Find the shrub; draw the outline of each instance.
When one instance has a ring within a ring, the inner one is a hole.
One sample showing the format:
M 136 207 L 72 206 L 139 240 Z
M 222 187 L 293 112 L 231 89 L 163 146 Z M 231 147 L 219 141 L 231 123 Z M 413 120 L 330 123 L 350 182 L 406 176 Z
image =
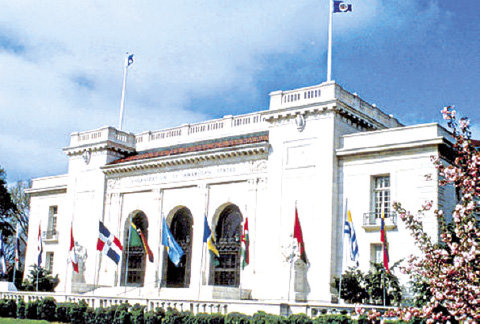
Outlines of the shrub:
M 116 324 L 131 324 L 131 315 L 129 311 L 130 305 L 127 303 L 123 303 L 119 305 L 118 305 L 115 312 L 115 317 L 113 322 Z
M 43 319 L 48 321 L 52 321 L 56 319 L 56 302 L 54 298 L 50 297 L 46 297 L 38 302 L 37 309 L 38 317 L 39 319 Z
M 60 322 L 67 323 L 71 322 L 70 321 L 70 317 L 69 315 L 70 311 L 69 311 L 73 304 L 71 303 L 57 303 L 56 308 L 56 320 Z
M 284 318 L 278 315 L 269 314 L 262 311 L 258 311 L 260 312 L 255 313 L 252 318 L 251 323 L 256 324 L 276 324 L 285 323 Z
M 106 308 L 102 307 L 96 309 L 95 312 L 95 317 L 96 323 L 101 324 L 112 324 L 114 320 L 117 307 L 118 306 L 111 306 Z
M 88 306 L 85 301 L 81 300 L 78 304 L 76 303 L 72 303 L 70 308 L 69 306 L 68 314 L 70 319 L 70 323 L 76 324 L 80 324 L 84 323 L 84 314 L 87 310 Z
M 133 324 L 144 324 L 145 322 L 144 315 L 146 306 L 142 305 L 140 305 L 137 303 L 132 307 L 130 311 L 131 313 L 131 319 Z
M 347 324 L 354 323 L 354 321 L 349 317 L 345 315 L 340 315 L 334 314 L 336 315 L 322 315 L 314 319 L 313 322 L 315 324 Z
M 84 315 L 84 323 L 89 324 L 95 324 L 97 323 L 96 318 L 96 313 L 94 308 L 88 307 L 85 312 Z
M 293 314 L 287 317 L 287 323 L 304 324 L 311 324 L 313 323 L 311 318 L 310 318 L 305 314 Z
M 25 318 L 25 303 L 23 299 L 19 299 L 17 303 L 17 307 L 16 318 L 23 319 Z
M 11 299 L 3 299 L 1 300 L 0 301 L 0 317 L 15 317 L 16 315 L 17 309 L 17 305 L 15 300 Z
M 25 318 L 30 319 L 38 319 L 38 314 L 37 309 L 38 301 L 36 300 L 31 301 L 27 302 L 25 309 Z
M 197 324 L 223 324 L 225 323 L 225 319 L 223 315 L 219 314 L 206 314 L 200 313 L 195 316 L 193 316 L 194 318 L 194 323 Z
M 252 317 L 241 313 L 239 313 L 233 312 L 235 313 L 230 313 L 226 315 L 225 319 L 225 323 L 228 324 L 249 324 Z
M 153 310 L 146 312 L 145 311 L 144 318 L 145 324 L 160 324 L 165 316 L 165 311 L 163 308 L 159 308 L 157 307 L 154 312 Z

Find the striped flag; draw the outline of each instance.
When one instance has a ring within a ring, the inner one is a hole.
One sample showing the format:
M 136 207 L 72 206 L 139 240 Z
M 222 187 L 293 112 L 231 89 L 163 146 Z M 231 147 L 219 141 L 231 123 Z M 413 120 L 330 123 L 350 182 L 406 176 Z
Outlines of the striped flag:
M 205 214 L 204 221 L 204 231 L 203 242 L 208 244 L 207 245 L 208 250 L 218 258 L 220 256 L 217 248 L 216 248 L 214 235 L 212 233 L 208 224 L 207 217 Z
M 41 224 L 39 224 L 38 238 L 37 245 L 38 258 L 37 263 L 37 267 L 40 267 L 42 262 L 42 258 L 43 248 L 41 230 Z
M 359 262 L 359 251 L 358 244 L 350 210 L 348 209 L 348 205 L 346 202 L 345 209 L 345 213 L 344 234 L 347 235 L 348 239 L 350 258 L 356 265 L 358 268 Z
M 244 269 L 249 263 L 249 235 L 248 222 L 248 218 L 246 218 L 245 221 L 243 231 L 241 238 L 242 250 L 242 269 Z
M 388 266 L 389 260 L 388 249 L 388 245 L 385 228 L 385 219 L 384 212 L 382 209 L 381 226 L 381 230 L 380 230 L 382 246 L 383 254 L 383 261 L 384 267 L 387 272 L 389 272 L 389 264 Z
M 0 274 L 3 275 L 7 274 L 6 262 L 5 255 L 4 245 L 2 232 L 0 230 Z
M 111 259 L 117 264 L 119 263 L 121 255 L 123 248 L 118 238 L 112 234 L 110 232 L 104 225 L 103 222 L 99 221 L 99 237 L 97 241 L 97 251 L 101 251 Z
M 129 242 L 130 240 L 130 246 L 141 246 L 144 250 L 147 255 L 150 262 L 154 262 L 154 256 L 143 233 L 140 228 L 137 228 L 135 224 L 131 221 L 130 237 Z

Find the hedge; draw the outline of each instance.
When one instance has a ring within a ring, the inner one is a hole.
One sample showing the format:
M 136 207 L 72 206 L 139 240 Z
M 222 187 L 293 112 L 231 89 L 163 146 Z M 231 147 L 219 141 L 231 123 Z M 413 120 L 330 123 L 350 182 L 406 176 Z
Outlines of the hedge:
M 322 324 L 326 323 L 341 324 L 363 324 L 369 321 L 364 317 L 355 320 L 344 314 L 324 314 L 311 318 L 304 314 L 292 314 L 287 317 L 268 313 L 260 311 L 251 316 L 235 312 L 224 315 L 218 313 L 210 314 L 200 313 L 195 315 L 190 312 L 183 312 L 170 308 L 166 310 L 159 308 L 147 311 L 145 306 L 137 304 L 132 306 L 127 303 L 94 309 L 90 307 L 83 301 L 76 303 L 57 303 L 51 296 L 43 299 L 30 301 L 26 303 L 22 300 L 17 301 L 12 299 L 0 299 L 0 317 L 36 319 L 42 319 L 52 322 L 98 324 L 234 324 Z M 388 320 L 384 323 L 404 323 L 404 322 Z M 423 320 L 413 320 L 408 323 L 423 323 Z

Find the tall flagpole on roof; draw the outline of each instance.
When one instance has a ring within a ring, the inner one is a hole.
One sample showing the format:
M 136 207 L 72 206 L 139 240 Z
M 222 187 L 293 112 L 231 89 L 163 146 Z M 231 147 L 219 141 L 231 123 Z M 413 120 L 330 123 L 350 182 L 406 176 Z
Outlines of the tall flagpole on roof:
M 122 130 L 123 126 L 124 116 L 125 100 L 126 86 L 126 82 L 128 67 L 133 64 L 133 59 L 134 55 L 127 52 L 126 54 L 124 66 L 123 81 L 122 88 L 121 101 L 120 116 L 118 130 Z
M 328 37 L 328 41 L 327 62 L 327 82 L 331 81 L 332 58 L 332 38 L 333 18 L 333 0 L 329 0 L 329 20 Z

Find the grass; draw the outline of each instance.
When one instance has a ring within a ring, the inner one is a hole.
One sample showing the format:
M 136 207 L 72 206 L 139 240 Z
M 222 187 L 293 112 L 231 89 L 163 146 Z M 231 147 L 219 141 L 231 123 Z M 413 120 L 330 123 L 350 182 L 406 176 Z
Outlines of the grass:
M 0 324 L 14 324 L 12 323 L 19 324 L 49 324 L 49 322 L 45 320 L 36 320 L 24 319 L 6 318 L 0 318 Z

